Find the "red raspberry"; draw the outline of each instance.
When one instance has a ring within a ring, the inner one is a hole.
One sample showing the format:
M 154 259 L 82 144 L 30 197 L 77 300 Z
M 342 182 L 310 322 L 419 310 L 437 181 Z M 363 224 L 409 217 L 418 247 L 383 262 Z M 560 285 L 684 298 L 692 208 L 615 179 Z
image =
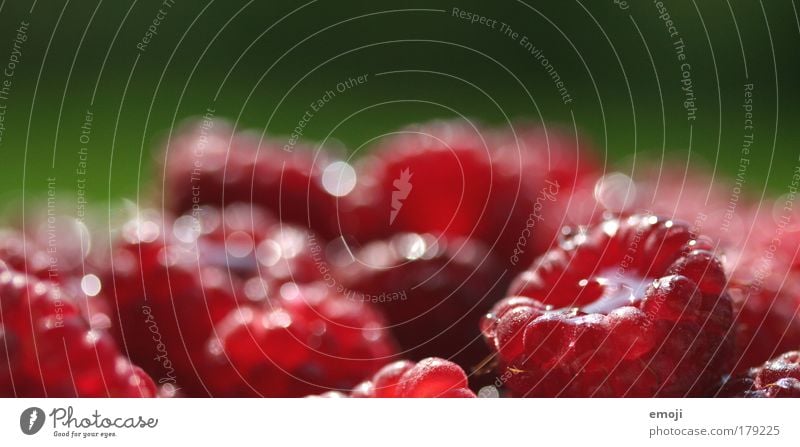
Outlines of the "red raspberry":
M 476 398 L 475 394 L 469 389 L 467 376 L 459 366 L 446 360 L 430 357 L 415 363 L 406 360 L 398 361 L 385 366 L 369 380 L 361 383 L 352 390 L 349 397 L 362 398 Z M 322 397 L 348 397 L 343 394 L 335 392 L 323 394 Z
M 561 220 L 546 213 L 557 198 L 568 199 L 568 191 L 578 176 L 591 169 L 573 165 L 578 159 L 574 139 L 556 132 L 549 132 L 549 142 L 539 129 L 527 128 L 516 140 L 511 133 L 486 132 L 468 122 L 434 122 L 404 130 L 382 141 L 372 154 L 357 165 L 359 183 L 354 192 L 344 200 L 343 208 L 352 210 L 344 223 L 346 236 L 360 243 L 371 240 L 388 238 L 391 234 L 405 232 L 441 234 L 479 239 L 491 247 L 499 260 L 509 264 L 512 269 L 525 267 L 556 236 L 555 230 L 541 233 L 542 221 L 552 221 L 555 229 L 561 228 Z M 541 166 L 552 160 L 550 170 Z
M 0 396 L 35 397 L 156 397 L 156 388 L 151 378 L 121 355 L 112 338 L 104 332 L 92 329 L 83 317 L 72 298 L 64 295 L 53 285 L 13 271 L 0 264 L 0 357 Z
M 331 389 L 349 389 L 384 365 L 395 353 L 393 342 L 386 332 L 383 318 L 367 305 L 348 300 L 341 296 L 331 293 L 322 284 L 299 286 L 289 283 L 281 287 L 280 295 L 270 299 L 265 307 L 253 307 L 234 310 L 216 327 L 215 335 L 208 344 L 203 372 L 205 383 L 213 396 L 224 397 L 298 397 Z
M 510 289 L 510 297 L 498 303 L 482 323 L 483 334 L 498 355 L 500 380 L 517 396 L 675 396 L 698 395 L 708 390 L 729 368 L 733 359 L 731 302 L 725 290 L 725 277 L 721 264 L 708 249 L 707 242 L 692 235 L 687 224 L 644 215 L 609 220 L 575 234 L 537 260 L 532 269 L 520 275 Z
M 481 243 L 453 237 L 437 239 L 429 235 L 407 233 L 397 235 L 388 240 L 374 242 L 364 247 L 353 255 L 348 252 L 342 253 L 336 259 L 338 277 L 347 297 L 352 300 L 371 302 L 380 307 L 391 324 L 390 329 L 400 343 L 405 355 L 414 358 L 422 358 L 434 355 L 445 356 L 467 368 L 475 365 L 489 354 L 477 328 L 481 317 L 503 293 L 502 273 L 496 261 Z
M 757 367 L 750 369 L 746 375 L 730 379 L 725 383 L 718 394 L 723 397 L 775 398 L 780 397 L 800 397 L 800 351 L 788 352 Z
M 165 153 L 163 173 L 159 173 L 165 184 L 164 193 L 169 209 L 179 213 L 200 208 L 204 205 L 221 206 L 238 202 L 257 204 L 271 211 L 282 220 L 311 228 L 328 238 L 338 236 L 338 224 L 336 220 L 338 196 L 348 193 L 354 180 L 350 167 L 321 151 L 315 151 L 303 144 L 291 148 L 279 140 L 261 139 L 258 135 L 243 133 L 236 134 L 228 124 L 220 121 L 204 121 L 188 125 L 171 139 Z

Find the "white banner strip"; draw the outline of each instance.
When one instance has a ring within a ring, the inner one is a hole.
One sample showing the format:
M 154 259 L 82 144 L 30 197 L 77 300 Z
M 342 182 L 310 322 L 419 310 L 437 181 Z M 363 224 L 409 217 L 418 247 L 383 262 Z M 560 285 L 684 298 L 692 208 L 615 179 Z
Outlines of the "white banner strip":
M 711 446 L 762 445 L 800 445 L 800 399 L 614 399 L 481 399 L 399 400 L 365 399 L 163 399 L 159 400 L 95 399 L 0 399 L 0 446 L 74 445 L 135 446 L 153 445 L 166 446 L 196 442 L 200 445 L 249 445 L 253 443 L 269 446 L 302 445 L 392 446 L 427 445 L 444 440 L 448 445 L 507 446 L 538 446 L 558 443 L 596 445 L 671 445 L 677 442 Z

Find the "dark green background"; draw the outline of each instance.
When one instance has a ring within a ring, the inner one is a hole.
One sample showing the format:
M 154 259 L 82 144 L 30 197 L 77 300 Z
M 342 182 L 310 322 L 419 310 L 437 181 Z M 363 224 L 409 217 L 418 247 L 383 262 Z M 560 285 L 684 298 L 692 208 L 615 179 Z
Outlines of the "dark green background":
M 5 0 L 0 8 L 0 62 L 4 67 L 20 20 L 31 23 L 7 110 L 0 171 L 0 190 L 6 206 L 18 206 L 21 197 L 42 197 L 48 176 L 57 177 L 59 197 L 75 194 L 79 139 L 86 109 L 94 113 L 86 180 L 89 197 L 95 207 L 109 199 L 147 197 L 154 174 L 152 149 L 173 125 L 212 106 L 218 116 L 238 120 L 237 125 L 283 135 L 291 131 L 313 100 L 346 78 L 368 73 L 368 83 L 338 95 L 311 119 L 304 136 L 316 140 L 330 135 L 353 149 L 374 137 L 408 123 L 460 114 L 496 124 L 517 117 L 575 123 L 596 142 L 602 157 L 613 163 L 631 156 L 661 158 L 663 153 L 674 154 L 671 163 L 705 164 L 730 177 L 737 169 L 743 132 L 743 84 L 755 84 L 755 143 L 747 178 L 747 189 L 759 196 L 765 184 L 775 192 L 784 191 L 798 159 L 798 99 L 800 27 L 791 1 L 669 1 L 665 2 L 685 43 L 699 109 L 689 142 L 689 125 L 681 104 L 680 71 L 670 39 L 652 1 L 639 1 L 624 11 L 611 1 L 485 2 L 475 1 L 318 1 L 314 2 L 176 1 L 145 53 L 135 48 L 162 3 L 158 1 L 39 1 L 31 13 L 31 2 Z M 453 6 L 503 21 L 541 48 L 561 76 L 575 101 L 564 106 L 547 73 L 524 48 L 499 32 L 452 17 Z M 416 71 L 382 75 L 376 73 L 398 70 Z

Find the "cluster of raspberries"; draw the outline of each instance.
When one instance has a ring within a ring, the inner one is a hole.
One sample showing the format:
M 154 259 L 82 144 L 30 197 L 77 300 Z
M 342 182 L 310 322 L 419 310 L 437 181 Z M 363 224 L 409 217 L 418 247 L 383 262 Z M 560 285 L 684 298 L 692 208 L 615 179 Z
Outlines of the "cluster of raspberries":
M 732 188 L 718 177 L 666 163 L 611 172 L 601 164 L 589 142 L 568 130 L 523 123 L 492 129 L 464 121 L 435 122 L 403 129 L 384 137 L 355 162 L 321 145 L 292 144 L 257 133 L 238 132 L 222 121 L 190 123 L 170 134 L 155 169 L 155 182 L 141 203 L 111 208 L 108 228 L 61 215 L 0 233 L 0 397 L 640 397 L 800 397 L 800 224 L 771 204 L 739 198 L 734 212 L 729 206 Z M 796 199 L 788 194 L 779 200 L 785 205 Z

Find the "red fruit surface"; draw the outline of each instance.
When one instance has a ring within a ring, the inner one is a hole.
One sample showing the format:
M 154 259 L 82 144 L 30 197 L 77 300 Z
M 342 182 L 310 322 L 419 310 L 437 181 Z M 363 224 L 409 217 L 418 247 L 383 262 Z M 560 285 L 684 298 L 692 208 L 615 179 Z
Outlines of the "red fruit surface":
M 778 357 L 768 361 L 760 366 L 752 368 L 744 375 L 730 379 L 723 385 L 718 395 L 724 397 L 738 397 L 757 398 L 800 397 L 800 352 L 794 351 L 782 354 Z
M 350 300 L 330 292 L 326 287 L 320 284 L 297 286 L 291 282 L 282 287 L 279 296 L 270 299 L 265 306 L 257 307 L 252 306 L 234 310 L 216 326 L 214 335 L 206 345 L 206 356 L 202 370 L 210 394 L 217 397 L 299 397 L 332 389 L 346 391 L 390 361 L 396 352 L 394 342 L 386 331 L 383 318 L 367 304 Z
M 437 239 L 432 236 L 407 233 L 397 235 L 388 240 L 373 242 L 352 255 L 348 252 L 341 253 L 333 259 L 340 282 L 334 286 L 343 287 L 348 298 L 359 301 L 370 302 L 382 310 L 391 325 L 389 329 L 399 342 L 404 355 L 415 360 L 436 355 L 450 359 L 467 368 L 473 367 L 489 354 L 478 328 L 479 319 L 503 293 L 503 273 L 497 262 L 481 243 L 454 237 L 442 237 Z
M 0 397 L 156 397 L 156 386 L 149 376 L 122 356 L 111 336 L 90 326 L 71 297 L 64 295 L 57 285 L 15 272 L 0 263 L 0 353 Z
M 337 209 L 338 196 L 330 192 L 338 188 L 339 183 L 329 183 L 327 189 L 323 181 L 323 172 L 338 160 L 321 150 L 315 150 L 303 143 L 292 146 L 276 139 L 264 138 L 259 134 L 237 133 L 222 120 L 206 120 L 188 124 L 173 135 L 168 142 L 163 161 L 163 170 L 156 176 L 163 179 L 164 186 L 162 199 L 169 209 L 178 214 L 208 205 L 219 207 L 239 202 L 263 206 L 281 220 L 312 228 L 326 238 L 338 236 Z M 347 189 L 335 193 L 343 194 Z M 334 175 L 333 180 L 340 180 Z
M 364 398 L 473 398 L 477 396 L 468 388 L 468 379 L 465 373 L 458 365 L 440 358 L 426 358 L 416 363 L 405 360 L 398 361 L 387 365 L 373 375 L 371 379 L 360 384 L 350 392 L 349 397 Z M 341 393 L 327 393 L 321 397 L 348 397 Z
M 610 220 L 578 232 L 544 255 L 514 281 L 507 298 L 497 304 L 481 324 L 488 344 L 497 352 L 500 381 L 516 396 L 574 397 L 657 396 L 692 396 L 707 392 L 731 366 L 734 356 L 731 302 L 725 289 L 725 276 L 721 263 L 708 249 L 708 242 L 692 234 L 688 224 L 646 215 L 635 215 L 627 218 Z

